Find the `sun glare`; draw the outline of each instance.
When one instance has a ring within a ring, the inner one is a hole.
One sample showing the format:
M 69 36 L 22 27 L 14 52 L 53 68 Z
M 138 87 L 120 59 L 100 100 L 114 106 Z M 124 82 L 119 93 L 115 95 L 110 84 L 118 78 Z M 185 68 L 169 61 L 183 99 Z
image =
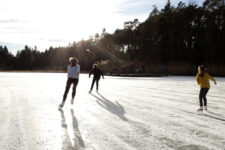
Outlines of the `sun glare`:
M 5 1 L 1 0 L 0 10 L 1 16 L 4 16 L 3 20 L 11 20 L 14 22 L 8 23 L 0 24 L 0 30 L 1 34 L 0 39 L 1 42 L 7 42 L 11 43 L 28 45 L 32 47 L 37 46 L 39 50 L 43 50 L 52 46 L 65 46 L 72 42 L 77 41 L 88 38 L 96 33 L 101 33 L 103 28 L 106 28 L 106 31 L 111 33 L 115 31 L 115 29 L 122 28 L 125 21 L 132 20 L 135 18 L 142 20 L 146 19 L 146 15 L 140 15 L 136 16 L 123 14 L 123 12 L 126 7 L 132 6 L 132 3 L 138 3 L 125 0 L 115 0 L 111 1 L 101 0 L 19 0 L 9 0 Z M 128 4 L 123 6 L 125 2 Z
M 0 41 L 13 40 L 13 42 L 22 43 L 26 42 L 26 44 L 34 46 L 35 45 L 41 48 L 46 47 L 46 45 L 58 46 L 61 45 L 66 45 L 70 42 L 77 41 L 77 40 L 86 39 L 90 36 L 101 32 L 103 28 L 110 28 L 112 25 L 112 21 L 116 19 L 120 20 L 122 17 L 115 13 L 116 11 L 116 5 L 119 1 L 110 2 L 102 0 L 46 0 L 40 0 L 36 1 L 32 0 L 20 0 L 22 1 L 11 0 L 11 6 L 5 13 L 6 18 L 16 18 L 14 19 L 22 22 L 15 22 L 14 26 L 16 25 L 19 31 L 20 32 L 16 31 L 11 34 L 7 32 L 4 37 L 0 37 Z M 114 24 L 118 24 L 115 21 Z

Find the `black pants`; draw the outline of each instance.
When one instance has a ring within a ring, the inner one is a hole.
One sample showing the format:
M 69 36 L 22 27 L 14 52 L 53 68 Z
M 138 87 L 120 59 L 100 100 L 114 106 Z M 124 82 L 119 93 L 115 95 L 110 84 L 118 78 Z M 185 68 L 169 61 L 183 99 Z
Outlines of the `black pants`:
M 207 106 L 207 100 L 206 95 L 208 92 L 209 88 L 202 88 L 200 89 L 199 98 L 200 106 L 203 106 L 203 99 L 204 101 L 204 106 Z
M 73 84 L 72 98 L 74 98 L 76 93 L 76 88 L 79 80 L 74 78 L 68 78 L 66 85 L 65 91 L 63 97 L 63 101 L 65 101 L 67 97 L 67 95 L 69 91 L 71 84 Z
M 99 83 L 100 77 L 93 77 L 91 88 L 90 90 L 92 90 L 95 82 L 96 82 L 96 89 L 98 90 Z

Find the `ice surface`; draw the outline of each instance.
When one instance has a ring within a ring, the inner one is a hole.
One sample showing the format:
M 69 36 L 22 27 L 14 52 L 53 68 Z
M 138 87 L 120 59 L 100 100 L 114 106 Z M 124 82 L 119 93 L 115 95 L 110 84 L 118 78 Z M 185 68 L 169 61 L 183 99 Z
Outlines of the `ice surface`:
M 0 73 L 0 150 L 44 150 L 48 149 L 55 150 L 66 149 L 127 150 L 138 149 L 142 150 L 167 149 L 190 150 L 221 149 L 225 149 L 225 78 L 216 78 L 218 85 L 211 84 L 211 88 L 207 96 L 208 100 L 208 112 L 204 112 L 200 113 L 196 111 L 199 107 L 198 96 L 199 88 L 195 81 L 195 77 L 176 77 L 176 76 L 148 78 L 130 78 L 112 77 L 106 76 L 104 80 L 100 80 L 99 94 L 94 91 L 90 95 L 88 92 L 91 82 L 87 74 L 81 74 L 77 89 L 77 93 L 73 107 L 70 103 L 71 95 L 71 91 L 69 92 L 66 103 L 63 109 L 58 109 L 58 104 L 60 104 L 65 87 L 67 77 L 65 73 Z

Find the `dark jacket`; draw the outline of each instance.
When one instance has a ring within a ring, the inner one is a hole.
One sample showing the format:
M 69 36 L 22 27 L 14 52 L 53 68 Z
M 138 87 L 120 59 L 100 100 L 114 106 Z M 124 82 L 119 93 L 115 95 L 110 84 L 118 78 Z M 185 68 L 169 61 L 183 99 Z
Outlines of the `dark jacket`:
M 105 77 L 103 75 L 105 74 L 98 68 L 93 68 L 89 74 L 89 78 L 90 77 L 92 73 L 94 76 L 94 78 L 100 78 L 102 76 L 103 79 Z

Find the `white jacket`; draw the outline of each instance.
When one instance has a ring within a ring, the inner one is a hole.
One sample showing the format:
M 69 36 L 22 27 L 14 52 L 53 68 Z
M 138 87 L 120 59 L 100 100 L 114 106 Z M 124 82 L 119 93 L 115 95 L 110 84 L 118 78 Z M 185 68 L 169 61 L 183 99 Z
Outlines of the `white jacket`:
M 79 79 L 80 67 L 80 65 L 76 64 L 78 65 L 71 67 L 69 64 L 68 69 L 68 78 L 72 78 Z

